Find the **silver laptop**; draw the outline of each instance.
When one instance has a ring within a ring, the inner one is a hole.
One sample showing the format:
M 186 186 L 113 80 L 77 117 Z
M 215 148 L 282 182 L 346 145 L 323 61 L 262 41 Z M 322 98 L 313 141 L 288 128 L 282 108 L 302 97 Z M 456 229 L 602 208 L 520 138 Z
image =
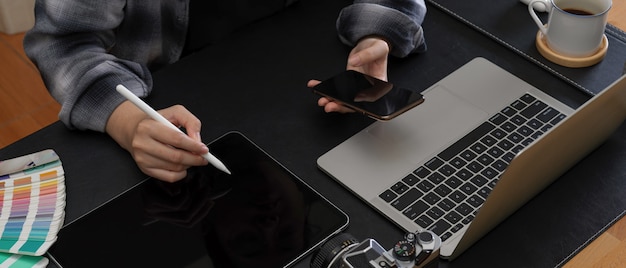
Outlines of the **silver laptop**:
M 444 241 L 440 253 L 442 258 L 453 259 L 461 253 L 557 178 L 584 156 L 608 138 L 626 118 L 626 79 L 622 78 L 601 92 L 579 108 L 574 110 L 483 58 L 476 58 L 424 91 L 425 100 L 423 104 L 388 122 L 377 121 L 321 156 L 317 166 L 392 221 L 407 231 L 431 230 L 441 236 Z

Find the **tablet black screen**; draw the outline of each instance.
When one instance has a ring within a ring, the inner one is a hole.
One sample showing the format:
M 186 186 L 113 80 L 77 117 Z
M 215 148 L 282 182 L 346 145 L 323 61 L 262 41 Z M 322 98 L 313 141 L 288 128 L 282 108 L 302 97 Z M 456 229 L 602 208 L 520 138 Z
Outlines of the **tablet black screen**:
M 83 217 L 62 228 L 58 235 L 58 240 L 49 250 L 52 261 L 63 267 L 275 267 L 290 266 L 317 247 L 328 238 L 346 228 L 348 223 L 347 215 L 341 211 L 238 132 L 230 132 L 209 145 L 212 153 L 228 167 L 233 175 L 228 175 L 211 166 L 189 169 L 187 178 L 173 184 L 149 179 Z

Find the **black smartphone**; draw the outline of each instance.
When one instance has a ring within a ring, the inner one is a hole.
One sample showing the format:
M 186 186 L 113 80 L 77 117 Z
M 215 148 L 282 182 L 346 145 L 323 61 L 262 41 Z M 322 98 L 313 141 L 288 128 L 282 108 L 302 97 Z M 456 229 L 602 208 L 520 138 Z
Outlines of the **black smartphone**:
M 389 120 L 399 115 L 420 104 L 424 101 L 423 95 L 408 89 L 396 86 L 393 84 L 353 70 L 347 70 L 328 79 L 313 87 L 313 92 L 317 94 L 330 99 L 363 114 L 378 120 Z

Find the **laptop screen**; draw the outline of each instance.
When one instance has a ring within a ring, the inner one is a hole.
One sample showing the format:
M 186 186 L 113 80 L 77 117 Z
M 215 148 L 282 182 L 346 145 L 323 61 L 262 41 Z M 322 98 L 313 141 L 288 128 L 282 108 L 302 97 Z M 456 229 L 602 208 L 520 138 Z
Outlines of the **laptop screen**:
M 348 219 L 345 214 L 239 133 L 233 132 L 223 136 L 209 146 L 212 153 L 222 160 L 233 174 L 229 176 L 210 165 L 189 170 L 187 178 L 174 184 L 149 179 L 83 217 L 67 225 L 59 232 L 57 241 L 49 250 L 51 260 L 61 267 L 278 267 L 289 266 L 316 248 L 328 238 L 347 227 Z

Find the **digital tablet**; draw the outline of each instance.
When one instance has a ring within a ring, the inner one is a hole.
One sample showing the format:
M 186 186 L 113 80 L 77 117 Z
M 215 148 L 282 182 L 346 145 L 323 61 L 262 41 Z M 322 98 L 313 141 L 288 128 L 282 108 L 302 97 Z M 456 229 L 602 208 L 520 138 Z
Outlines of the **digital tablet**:
M 240 133 L 231 131 L 209 145 L 211 152 L 227 166 L 233 175 L 225 174 L 210 165 L 189 169 L 187 178 L 175 183 L 167 183 L 152 179 L 148 179 L 93 211 L 62 228 L 54 245 L 48 251 L 49 259 L 59 267 L 230 267 L 290 267 L 317 248 L 329 238 L 345 229 L 349 223 L 347 215 Z

